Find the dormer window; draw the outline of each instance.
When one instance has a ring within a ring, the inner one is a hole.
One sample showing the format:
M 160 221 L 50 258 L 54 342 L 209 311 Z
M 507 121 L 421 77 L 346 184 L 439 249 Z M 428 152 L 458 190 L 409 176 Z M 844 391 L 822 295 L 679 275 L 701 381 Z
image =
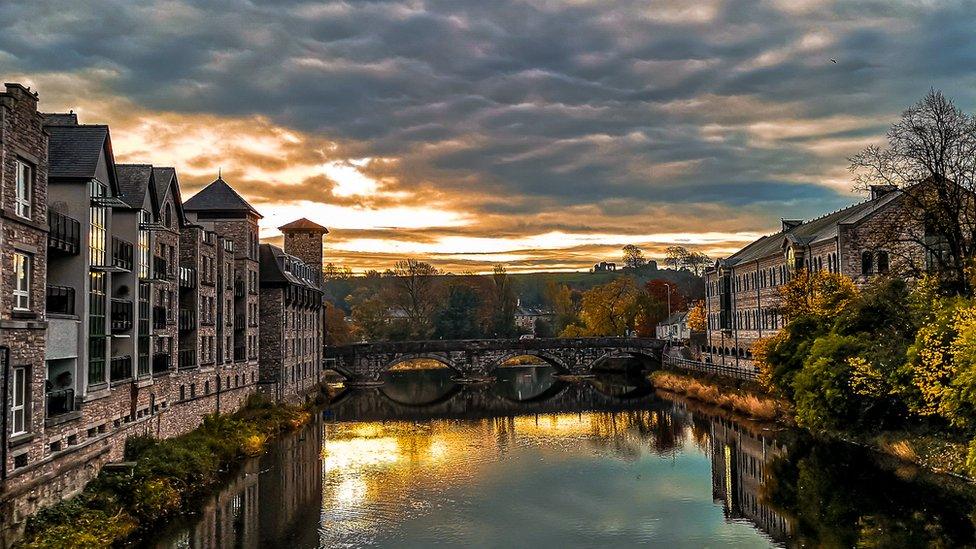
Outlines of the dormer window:
M 15 160 L 16 167 L 15 206 L 15 212 L 18 216 L 26 219 L 30 219 L 32 214 L 32 202 L 34 171 L 31 165 L 20 159 Z

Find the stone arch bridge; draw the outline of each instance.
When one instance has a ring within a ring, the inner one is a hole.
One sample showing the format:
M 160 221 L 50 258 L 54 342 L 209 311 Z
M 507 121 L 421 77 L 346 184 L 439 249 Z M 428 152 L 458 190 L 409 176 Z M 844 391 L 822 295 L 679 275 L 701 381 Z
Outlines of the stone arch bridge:
M 490 379 L 490 373 L 511 358 L 526 355 L 536 357 L 565 374 L 586 375 L 599 368 L 610 358 L 628 357 L 640 360 L 645 369 L 659 368 L 666 341 L 657 339 L 645 338 L 604 337 L 596 338 L 500 339 L 414 341 L 365 343 L 325 348 L 326 366 L 345 376 L 350 384 L 379 384 L 383 374 L 400 363 L 418 359 L 435 360 L 456 371 L 460 381 L 478 381 Z

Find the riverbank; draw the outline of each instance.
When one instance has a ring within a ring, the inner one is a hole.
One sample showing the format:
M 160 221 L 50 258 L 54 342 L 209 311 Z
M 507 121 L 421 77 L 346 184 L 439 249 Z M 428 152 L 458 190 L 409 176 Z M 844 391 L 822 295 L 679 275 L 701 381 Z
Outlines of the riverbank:
M 832 431 L 818 435 L 863 446 L 875 452 L 913 464 L 938 474 L 947 474 L 973 482 L 967 463 L 968 441 L 944 432 L 935 432 L 920 427 L 915 429 L 891 430 L 868 434 L 850 431 Z M 656 388 L 738 413 L 757 420 L 772 422 L 796 428 L 792 407 L 784 400 L 775 398 L 763 393 L 761 388 L 751 383 L 711 376 L 697 376 L 689 373 L 660 370 L 650 374 L 649 379 Z
M 242 409 L 233 414 L 208 416 L 200 427 L 186 434 L 169 439 L 159 440 L 148 437 L 132 437 L 125 444 L 125 463 L 105 468 L 76 496 L 40 512 L 29 520 L 24 537 L 17 546 L 26 548 L 107 547 L 138 537 L 163 521 L 187 511 L 244 458 L 262 454 L 270 440 L 281 433 L 296 430 L 311 419 L 311 412 L 305 407 L 271 403 L 258 397 L 252 397 Z

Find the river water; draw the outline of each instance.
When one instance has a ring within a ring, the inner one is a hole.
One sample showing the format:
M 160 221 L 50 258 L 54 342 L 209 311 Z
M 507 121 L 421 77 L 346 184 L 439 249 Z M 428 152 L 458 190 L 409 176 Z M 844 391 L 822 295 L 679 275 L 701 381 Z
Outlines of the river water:
M 447 369 L 392 372 L 382 387 L 341 392 L 310 426 L 277 442 L 265 456 L 249 461 L 191 518 L 169 526 L 151 545 L 158 547 L 427 547 L 434 545 L 465 547 L 629 547 L 641 545 L 675 547 L 868 546 L 973 546 L 976 500 L 969 485 L 922 473 L 911 467 L 883 462 L 858 448 L 814 442 L 798 433 L 730 417 L 720 411 L 655 394 L 640 378 L 609 374 L 591 380 L 560 381 L 550 367 L 500 368 L 495 384 L 455 385 Z

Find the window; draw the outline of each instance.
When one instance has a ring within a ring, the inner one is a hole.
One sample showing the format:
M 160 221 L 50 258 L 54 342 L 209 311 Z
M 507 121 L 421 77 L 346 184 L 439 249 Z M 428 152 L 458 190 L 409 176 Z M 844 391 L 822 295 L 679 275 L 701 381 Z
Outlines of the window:
M 870 275 L 873 271 L 873 255 L 870 251 L 866 251 L 862 253 L 862 260 L 861 271 L 862 275 Z
M 93 205 L 90 208 L 90 225 L 89 244 L 90 264 L 97 266 L 106 265 L 106 239 L 108 220 L 108 213 L 107 208 Z M 98 181 L 93 179 L 90 183 L 90 196 L 94 198 L 108 196 L 108 191 L 107 186 Z
M 889 268 L 889 259 L 888 252 L 884 251 L 878 251 L 877 254 L 877 268 L 878 272 L 884 274 L 888 272 Z
M 16 164 L 15 212 L 18 216 L 29 219 L 31 218 L 32 211 L 32 203 L 33 169 L 31 165 L 17 158 Z
M 12 384 L 13 394 L 12 409 L 13 420 L 12 433 L 14 435 L 26 433 L 28 421 L 26 404 L 27 400 L 27 389 L 28 371 L 27 367 L 15 367 L 13 373 Z
M 13 305 L 16 310 L 28 310 L 30 306 L 31 264 L 31 256 L 20 252 L 14 252 L 14 268 L 15 282 L 13 294 L 14 300 Z
M 171 208 L 170 204 L 167 204 L 164 211 L 164 224 L 168 227 L 172 227 L 172 215 Z

